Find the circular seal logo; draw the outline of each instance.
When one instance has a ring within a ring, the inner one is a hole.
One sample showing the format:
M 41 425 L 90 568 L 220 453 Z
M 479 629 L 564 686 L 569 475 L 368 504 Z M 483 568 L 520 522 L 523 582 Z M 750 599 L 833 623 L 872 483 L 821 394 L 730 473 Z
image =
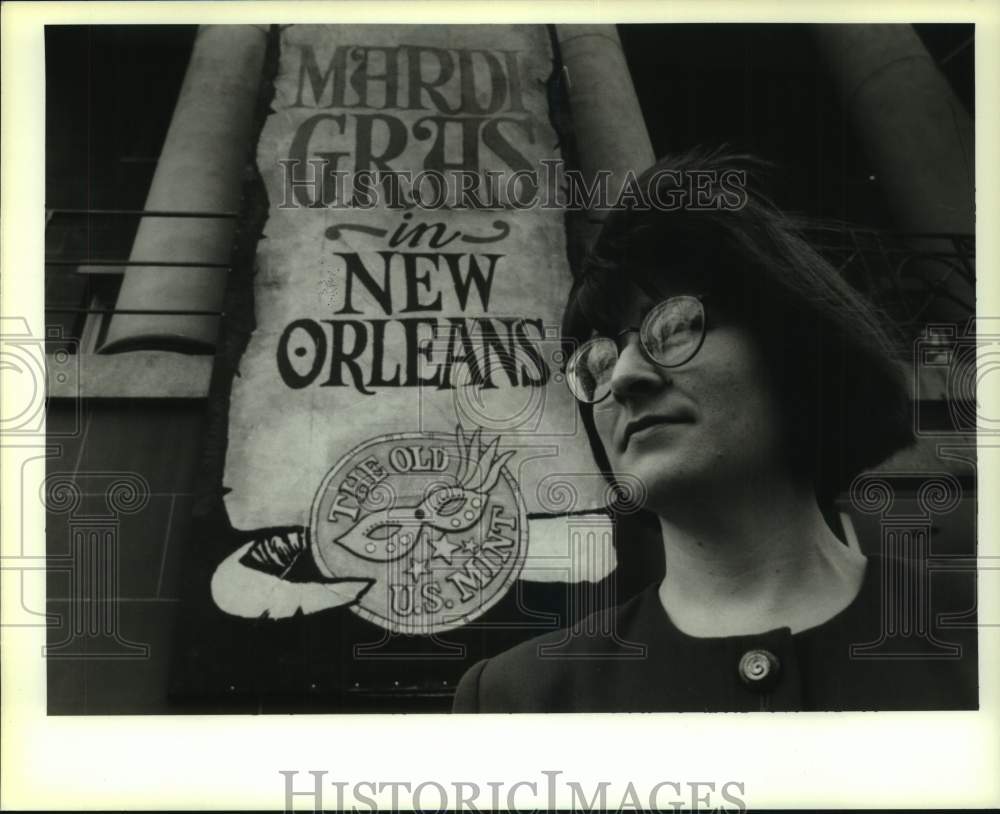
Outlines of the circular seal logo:
M 498 452 L 499 436 L 484 445 L 479 431 L 467 437 L 459 427 L 454 436 L 441 433 L 398 433 L 371 439 L 350 452 L 327 474 L 313 502 L 310 522 L 313 551 L 317 565 L 329 577 L 372 579 L 373 584 L 351 609 L 361 617 L 393 632 L 425 635 L 459 627 L 480 616 L 501 599 L 521 571 L 526 553 L 527 519 L 520 493 L 505 465 L 514 452 Z

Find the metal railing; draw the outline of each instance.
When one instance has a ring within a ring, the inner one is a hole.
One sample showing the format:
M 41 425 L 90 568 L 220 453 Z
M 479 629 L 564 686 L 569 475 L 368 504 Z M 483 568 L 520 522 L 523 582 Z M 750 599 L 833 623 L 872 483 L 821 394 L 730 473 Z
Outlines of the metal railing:
M 861 229 L 845 229 L 836 231 L 825 230 L 806 233 L 812 245 L 838 269 L 842 275 L 888 315 L 909 340 L 918 336 L 926 323 L 935 320 L 941 305 L 966 319 L 975 316 L 975 236 L 947 233 L 892 233 Z
M 841 272 L 847 280 L 864 293 L 891 318 L 907 338 L 915 338 L 942 301 L 948 303 L 952 310 L 970 317 L 975 315 L 975 236 L 946 233 L 903 234 L 856 228 L 806 230 L 808 241 Z M 230 263 L 211 262 L 47 256 L 45 260 L 47 276 L 55 269 L 73 269 L 73 277 L 109 277 L 119 281 L 128 267 L 141 267 L 180 268 L 231 269 Z M 66 339 L 78 339 L 84 319 L 96 317 L 106 320 L 115 314 L 197 316 L 225 316 L 224 310 L 120 309 L 110 306 L 47 304 L 45 308 L 46 315 L 70 315 L 78 318 Z M 158 217 L 196 219 L 238 219 L 238 212 L 227 212 L 52 208 L 46 210 L 46 231 L 57 218 L 137 218 Z M 113 289 L 118 282 L 104 285 L 104 298 L 109 301 L 117 292 Z M 82 297 L 91 303 L 93 293 L 87 289 Z
M 115 315 L 185 316 L 207 316 L 224 317 L 226 312 L 219 310 L 172 309 L 167 308 L 123 309 L 112 306 L 126 268 L 135 267 L 152 267 L 167 270 L 174 268 L 199 268 L 228 271 L 232 268 L 229 263 L 169 260 L 165 259 L 139 260 L 82 256 L 63 256 L 50 252 L 47 244 L 45 262 L 47 284 L 53 284 L 60 273 L 69 273 L 78 290 L 77 304 L 51 303 L 47 295 L 45 309 L 47 328 L 55 321 L 58 330 L 50 342 L 51 350 L 76 351 L 89 320 L 98 319 L 101 324 L 95 329 L 98 334 L 103 333 L 109 319 Z M 91 220 L 161 218 L 215 220 L 237 220 L 238 212 L 181 211 L 127 209 L 65 208 L 46 208 L 46 238 L 53 225 L 67 220 L 86 223 L 73 228 L 86 231 L 89 245 Z M 73 317 L 68 320 L 51 320 L 49 315 Z M 114 230 L 123 235 L 125 230 Z

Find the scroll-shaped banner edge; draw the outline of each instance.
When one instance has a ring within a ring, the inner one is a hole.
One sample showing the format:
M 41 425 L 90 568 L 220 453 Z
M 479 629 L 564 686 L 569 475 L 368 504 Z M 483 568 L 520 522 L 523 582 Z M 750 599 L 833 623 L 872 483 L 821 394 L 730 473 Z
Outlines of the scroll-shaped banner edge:
M 530 582 L 599 582 L 611 574 L 617 566 L 617 558 L 613 543 L 614 519 L 604 512 L 550 516 L 529 518 L 528 551 L 519 579 Z
M 366 579 L 346 579 L 329 582 L 292 582 L 245 565 L 240 561 L 256 542 L 250 541 L 234 551 L 219 564 L 211 579 L 211 596 L 217 607 L 228 614 L 245 618 L 258 618 L 265 616 L 274 619 L 290 618 L 299 612 L 306 614 L 353 604 L 371 587 L 373 581 Z

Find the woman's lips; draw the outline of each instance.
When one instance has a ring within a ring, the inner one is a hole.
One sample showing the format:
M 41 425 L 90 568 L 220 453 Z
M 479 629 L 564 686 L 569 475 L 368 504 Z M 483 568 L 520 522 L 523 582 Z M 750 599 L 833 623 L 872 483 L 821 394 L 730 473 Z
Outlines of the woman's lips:
M 659 415 L 651 416 L 645 416 L 629 422 L 626 426 L 623 434 L 622 447 L 627 447 L 632 437 L 633 436 L 646 430 L 652 428 L 665 425 L 673 425 L 686 423 L 690 423 L 691 419 L 685 415 L 678 414 L 663 416 Z

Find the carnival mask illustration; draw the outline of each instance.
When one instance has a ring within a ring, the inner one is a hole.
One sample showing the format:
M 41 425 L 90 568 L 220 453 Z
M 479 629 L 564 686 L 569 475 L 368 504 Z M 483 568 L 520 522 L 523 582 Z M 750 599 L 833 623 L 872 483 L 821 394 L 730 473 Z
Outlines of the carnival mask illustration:
M 417 505 L 395 505 L 361 516 L 356 523 L 333 541 L 358 557 L 375 562 L 388 562 L 406 556 L 424 535 L 435 542 L 448 533 L 460 533 L 468 530 L 478 523 L 482 517 L 491 491 L 496 485 L 502 469 L 515 452 L 498 453 L 499 437 L 483 447 L 479 429 L 467 438 L 459 426 L 456 433 L 457 447 L 460 458 L 455 485 L 434 485 Z

